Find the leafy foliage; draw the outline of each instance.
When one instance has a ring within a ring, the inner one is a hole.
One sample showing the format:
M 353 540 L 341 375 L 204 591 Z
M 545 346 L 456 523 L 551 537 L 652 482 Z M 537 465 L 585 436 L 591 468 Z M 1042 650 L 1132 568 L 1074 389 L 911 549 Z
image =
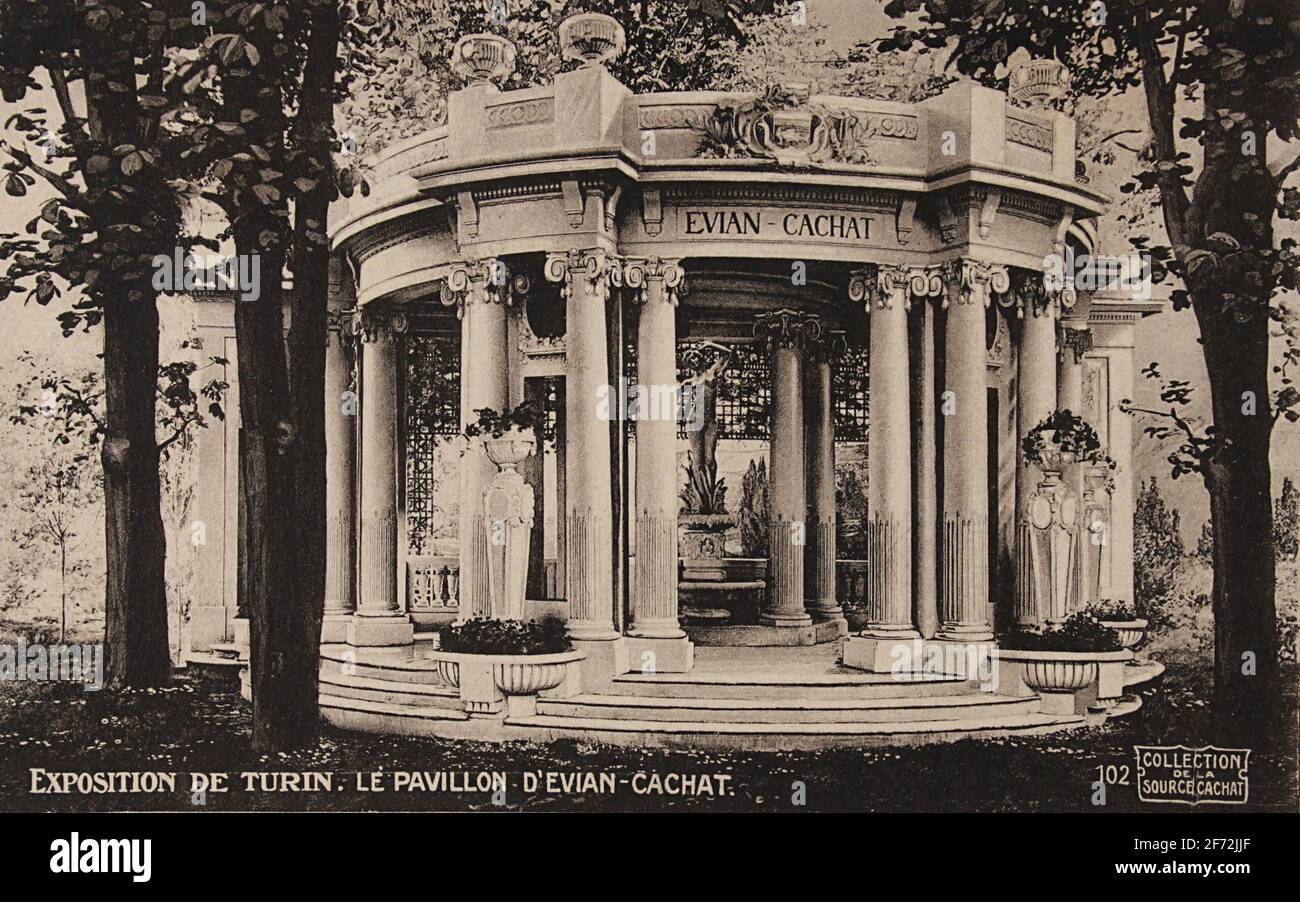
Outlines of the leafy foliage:
M 743 558 L 767 558 L 769 554 L 768 535 L 768 500 L 769 480 L 766 459 L 751 460 L 742 480 L 742 498 L 738 514 L 738 524 Z
M 1068 410 L 1057 410 L 1030 429 L 1022 441 L 1023 457 L 1026 463 L 1044 463 L 1044 454 L 1053 450 L 1068 457 L 1070 462 L 1104 463 L 1113 468 L 1115 463 L 1103 453 L 1098 434 L 1094 428 L 1082 418 Z
M 1163 622 L 1162 608 L 1173 595 L 1177 577 L 1185 552 L 1180 526 L 1179 511 L 1169 509 L 1160 493 L 1156 479 L 1152 477 L 1149 483 L 1141 488 L 1137 496 L 1134 520 L 1134 581 L 1135 601 L 1140 615 L 1157 623 Z
M 1285 477 L 1281 491 L 1275 505 L 1273 541 L 1277 555 L 1283 559 L 1295 561 L 1300 550 L 1300 493 L 1291 477 Z
M 1005 638 L 1005 647 L 1025 651 L 1091 652 L 1119 651 L 1123 647 L 1117 632 L 1101 624 L 1098 618 L 1088 611 L 1079 611 L 1070 615 L 1059 624 L 1042 630 L 1018 629 Z
M 1132 621 L 1139 618 L 1136 610 L 1132 604 L 1124 600 L 1101 599 L 1084 608 L 1086 612 L 1100 621 L 1118 622 L 1123 621 Z
M 687 482 L 680 495 L 684 514 L 717 515 L 726 513 L 726 489 L 725 480 L 718 477 L 716 460 L 712 460 L 702 465 L 696 462 L 693 455 L 688 452 L 688 461 L 686 466 Z
M 530 399 L 509 410 L 498 410 L 491 408 L 481 408 L 476 410 L 477 419 L 466 426 L 463 433 L 468 439 L 482 436 L 498 439 L 508 432 L 516 430 L 532 431 L 540 429 L 543 423 L 544 412 L 539 401 Z
M 451 624 L 439 629 L 439 650 L 456 653 L 510 655 L 535 655 L 559 653 L 571 650 L 572 646 L 564 622 L 556 617 L 545 617 L 540 622 L 476 617 L 459 624 Z

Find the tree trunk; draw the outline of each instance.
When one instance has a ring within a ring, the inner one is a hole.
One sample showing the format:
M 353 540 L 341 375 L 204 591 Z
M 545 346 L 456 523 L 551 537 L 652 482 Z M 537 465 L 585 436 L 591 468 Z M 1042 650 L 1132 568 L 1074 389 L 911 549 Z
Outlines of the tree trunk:
M 159 322 L 155 294 L 131 301 L 124 287 L 104 299 L 104 370 L 107 426 L 102 449 L 106 527 L 105 639 L 107 659 L 107 683 L 112 686 L 152 686 L 166 683 L 170 675 L 164 566 L 166 545 L 160 506 L 159 458 L 155 429 L 155 400 L 157 387 Z
M 105 432 L 102 449 L 106 527 L 106 575 L 105 608 L 106 682 L 112 686 L 151 686 L 165 683 L 170 676 L 165 579 L 166 538 L 162 521 L 159 464 L 155 419 L 159 356 L 159 319 L 149 260 L 176 244 L 180 218 L 176 197 L 152 166 L 129 178 L 113 167 L 103 174 L 85 176 L 92 185 L 117 190 L 121 199 L 106 201 L 99 212 L 105 223 L 129 227 L 120 234 L 135 262 L 124 271 L 103 274 L 96 289 L 102 302 L 104 338 Z M 84 52 L 87 117 L 92 148 L 102 152 L 123 144 L 140 145 L 142 128 L 134 58 L 130 46 L 87 40 Z M 81 172 L 88 172 L 87 159 L 81 158 Z
M 1202 334 L 1211 391 L 1217 446 L 1206 473 L 1214 537 L 1212 604 L 1215 626 L 1215 721 L 1225 740 L 1249 743 L 1266 737 L 1277 718 L 1277 630 L 1275 604 L 1275 558 L 1272 537 L 1271 474 L 1269 448 L 1272 420 L 1268 405 L 1268 320 L 1260 316 L 1242 324 L 1229 316 L 1215 316 L 1210 324 L 1202 314 Z M 1247 413 L 1252 395 L 1255 403 L 1254 414 Z

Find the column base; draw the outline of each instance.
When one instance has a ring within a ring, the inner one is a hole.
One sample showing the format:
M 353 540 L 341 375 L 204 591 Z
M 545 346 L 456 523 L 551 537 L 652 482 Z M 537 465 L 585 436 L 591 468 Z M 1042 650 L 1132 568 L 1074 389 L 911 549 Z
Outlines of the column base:
M 851 636 L 845 640 L 843 651 L 843 665 L 878 673 L 892 673 L 902 678 L 945 677 L 980 681 L 981 687 L 993 692 L 996 688 L 996 666 L 991 643 L 925 640 L 915 633 L 912 639 L 874 637 L 869 635 Z
M 669 638 L 630 636 L 626 639 L 630 671 L 644 673 L 685 673 L 692 670 L 694 661 L 694 644 L 684 634 L 678 638 Z
M 994 635 L 988 623 L 974 623 L 972 624 L 942 624 L 936 634 L 935 639 L 941 641 L 964 642 L 992 642 Z
M 414 625 L 406 615 L 394 613 L 379 616 L 358 614 L 354 615 L 347 624 L 346 637 L 347 644 L 357 647 L 375 647 L 409 645 L 413 642 Z
M 785 627 L 806 627 L 812 625 L 812 618 L 805 612 L 799 613 L 761 612 L 759 618 L 759 623 L 766 626 Z
M 570 633 L 573 650 L 586 654 L 581 666 L 582 684 L 584 691 L 599 691 L 601 687 L 608 686 L 614 677 L 629 672 L 629 654 L 627 641 L 623 636 L 616 634 L 609 638 L 592 639 L 575 636 Z
M 852 667 L 874 673 L 916 672 L 913 663 L 917 658 L 915 646 L 920 642 L 919 633 L 908 631 L 886 636 L 865 634 L 847 636 L 842 647 L 842 662 L 844 666 Z
M 327 644 L 347 643 L 347 630 L 353 616 L 351 612 L 340 612 L 338 613 L 326 613 L 322 620 L 321 643 Z

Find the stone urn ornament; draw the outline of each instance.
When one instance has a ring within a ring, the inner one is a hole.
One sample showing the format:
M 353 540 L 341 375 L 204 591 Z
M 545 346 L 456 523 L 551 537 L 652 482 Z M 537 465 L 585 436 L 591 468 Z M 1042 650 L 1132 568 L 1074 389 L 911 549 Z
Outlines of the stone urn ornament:
M 559 42 L 563 59 L 580 61 L 584 66 L 597 66 L 609 63 L 621 56 L 626 47 L 625 29 L 612 16 L 596 13 L 579 13 L 568 17 L 559 26 Z
M 495 84 L 503 81 L 515 71 L 517 52 L 515 46 L 507 38 L 487 33 L 476 33 L 461 37 L 454 46 L 450 62 L 451 70 L 471 84 Z

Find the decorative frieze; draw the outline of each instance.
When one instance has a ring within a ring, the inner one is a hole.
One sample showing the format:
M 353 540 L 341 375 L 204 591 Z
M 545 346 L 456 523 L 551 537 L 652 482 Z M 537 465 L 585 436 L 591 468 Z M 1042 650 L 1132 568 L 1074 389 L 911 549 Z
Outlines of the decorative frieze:
M 487 126 L 489 130 L 536 124 L 542 122 L 548 122 L 554 117 L 554 97 L 547 97 L 511 102 L 488 107 L 486 111 Z
M 1007 141 L 1049 153 L 1053 151 L 1053 131 L 1050 125 L 1039 124 L 1009 113 L 1006 118 L 1005 137 Z

